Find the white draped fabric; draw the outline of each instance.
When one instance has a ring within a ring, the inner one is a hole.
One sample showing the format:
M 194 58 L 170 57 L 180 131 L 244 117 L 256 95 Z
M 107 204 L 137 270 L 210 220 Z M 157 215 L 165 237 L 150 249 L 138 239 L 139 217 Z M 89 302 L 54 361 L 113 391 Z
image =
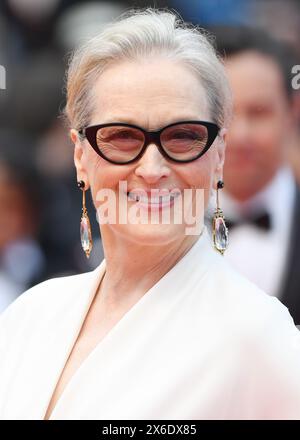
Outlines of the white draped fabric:
M 83 362 L 67 384 L 49 419 L 96 419 L 101 420 L 160 419 L 300 419 L 300 334 L 286 308 L 276 299 L 264 293 L 237 273 L 233 271 L 224 258 L 213 249 L 207 230 L 183 258 L 133 306 L 109 332 Z M 105 271 L 105 259 L 93 272 L 48 280 L 30 289 L 9 306 L 0 319 L 0 419 L 43 419 L 57 382 L 81 328 L 90 305 Z

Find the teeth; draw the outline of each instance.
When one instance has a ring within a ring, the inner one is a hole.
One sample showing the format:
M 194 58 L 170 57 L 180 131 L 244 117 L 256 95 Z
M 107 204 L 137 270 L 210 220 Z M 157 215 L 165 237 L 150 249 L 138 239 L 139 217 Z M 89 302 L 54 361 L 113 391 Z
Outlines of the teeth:
M 134 201 L 139 202 L 147 204 L 161 204 L 170 202 L 170 201 L 175 199 L 180 194 L 179 192 L 171 194 L 168 194 L 160 196 L 149 197 L 134 193 L 129 192 L 127 197 Z

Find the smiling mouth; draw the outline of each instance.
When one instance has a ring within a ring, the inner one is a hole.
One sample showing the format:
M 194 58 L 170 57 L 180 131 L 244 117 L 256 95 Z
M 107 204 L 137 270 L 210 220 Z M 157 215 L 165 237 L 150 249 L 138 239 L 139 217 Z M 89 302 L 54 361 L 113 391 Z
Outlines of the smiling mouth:
M 179 192 L 180 191 L 167 194 L 159 195 L 150 195 L 148 196 L 144 194 L 135 193 L 131 191 L 127 192 L 127 196 L 130 201 L 138 202 L 141 204 L 153 205 L 157 205 L 157 206 L 169 204 L 173 202 L 181 193 Z

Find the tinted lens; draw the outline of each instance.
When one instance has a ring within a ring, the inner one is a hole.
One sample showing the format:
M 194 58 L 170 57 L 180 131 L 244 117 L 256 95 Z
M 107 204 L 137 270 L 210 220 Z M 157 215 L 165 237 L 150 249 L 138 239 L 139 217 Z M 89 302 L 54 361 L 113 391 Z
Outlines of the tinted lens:
M 179 124 L 166 128 L 161 135 L 161 143 L 164 148 L 170 157 L 179 160 L 189 160 L 199 156 L 205 148 L 208 142 L 208 130 L 206 126 L 198 124 L 185 123 L 183 124 Z
M 97 130 L 96 138 L 97 146 L 104 156 L 110 160 L 118 162 L 126 162 L 131 160 L 137 156 L 141 150 L 144 144 L 144 136 L 143 132 L 135 128 L 123 126 L 110 126 L 108 127 L 101 128 Z

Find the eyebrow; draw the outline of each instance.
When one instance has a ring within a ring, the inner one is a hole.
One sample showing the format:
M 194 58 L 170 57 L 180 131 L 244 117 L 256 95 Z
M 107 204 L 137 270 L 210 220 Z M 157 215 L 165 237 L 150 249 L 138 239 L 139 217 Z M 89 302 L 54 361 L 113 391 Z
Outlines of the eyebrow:
M 198 115 L 199 116 L 191 116 L 193 115 L 188 116 L 186 115 L 185 117 L 175 118 L 170 119 L 164 122 L 165 123 L 161 123 L 156 127 L 148 127 L 148 130 L 155 130 L 160 128 L 166 126 L 180 122 L 188 121 L 193 120 L 207 120 L 207 118 L 202 118 Z M 146 129 L 143 124 L 141 124 L 131 117 L 114 117 L 100 122 L 98 122 L 102 124 L 113 123 L 122 123 L 134 125 Z

